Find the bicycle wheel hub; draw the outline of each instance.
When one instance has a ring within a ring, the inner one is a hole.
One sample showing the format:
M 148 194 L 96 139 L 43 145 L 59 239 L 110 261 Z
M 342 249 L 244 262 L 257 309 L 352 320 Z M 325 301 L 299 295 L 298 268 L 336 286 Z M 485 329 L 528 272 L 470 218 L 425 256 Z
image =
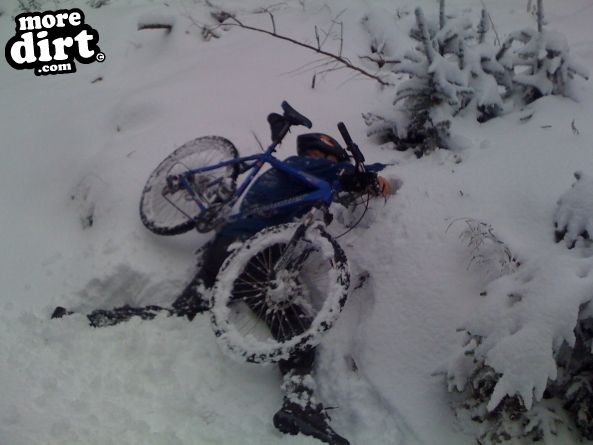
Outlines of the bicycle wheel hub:
M 288 304 L 296 293 L 300 291 L 300 287 L 292 274 L 287 271 L 280 271 L 277 275 L 275 279 L 271 281 L 266 291 L 266 299 L 269 305 L 277 305 Z

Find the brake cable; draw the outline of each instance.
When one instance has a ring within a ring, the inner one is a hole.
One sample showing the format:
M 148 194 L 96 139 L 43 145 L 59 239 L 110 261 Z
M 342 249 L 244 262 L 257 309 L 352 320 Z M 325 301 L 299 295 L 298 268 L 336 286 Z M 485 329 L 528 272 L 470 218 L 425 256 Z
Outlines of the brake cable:
M 363 212 L 359 219 L 343 233 L 335 237 L 335 239 L 338 239 L 351 231 L 361 222 L 365 215 L 368 209 L 369 205 L 370 197 L 370 193 L 367 193 L 367 198 Z

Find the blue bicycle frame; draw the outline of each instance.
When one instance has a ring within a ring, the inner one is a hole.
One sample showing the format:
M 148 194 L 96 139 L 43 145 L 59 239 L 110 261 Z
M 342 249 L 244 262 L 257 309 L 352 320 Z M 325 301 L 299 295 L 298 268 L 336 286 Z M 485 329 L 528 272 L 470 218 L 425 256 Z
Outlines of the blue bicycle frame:
M 209 208 L 203 204 L 196 195 L 191 185 L 189 178 L 194 175 L 218 169 L 231 165 L 241 165 L 245 166 L 244 172 L 251 170 L 248 175 L 234 192 L 232 198 L 226 203 L 224 207 L 232 208 L 236 202 L 240 199 L 264 164 L 268 163 L 274 168 L 280 170 L 312 187 L 314 191 L 291 198 L 249 209 L 249 213 L 246 215 L 240 211 L 228 217 L 226 221 L 235 221 L 251 214 L 263 213 L 288 207 L 321 204 L 330 205 L 339 184 L 333 184 L 296 169 L 277 159 L 272 154 L 279 142 L 273 142 L 264 153 L 237 158 L 208 166 L 190 170 L 182 174 L 179 181 L 182 187 L 188 191 L 202 212 Z M 207 185 L 210 187 L 220 182 L 220 178 Z

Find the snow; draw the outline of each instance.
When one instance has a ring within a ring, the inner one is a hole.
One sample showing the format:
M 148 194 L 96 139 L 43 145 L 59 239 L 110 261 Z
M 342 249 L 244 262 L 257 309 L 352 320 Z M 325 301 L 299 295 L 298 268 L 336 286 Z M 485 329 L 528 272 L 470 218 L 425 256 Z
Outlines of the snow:
M 457 328 L 467 328 L 487 339 L 479 348 L 492 367 L 504 373 L 491 401 L 491 409 L 505 395 L 518 391 L 528 405 L 540 399 L 547 380 L 556 377 L 551 354 L 564 341 L 570 344 L 579 307 L 593 296 L 591 246 L 580 241 L 572 251 L 554 241 L 554 214 L 577 210 L 591 190 L 588 175 L 593 174 L 593 91 L 590 83 L 575 77 L 572 94 L 579 100 L 548 96 L 519 111 L 479 124 L 471 116 L 458 116 L 451 131 L 463 136 L 466 148 L 456 153 L 439 150 L 422 159 L 367 141 L 360 113 L 389 107 L 394 95 L 344 70 L 318 77 L 315 90 L 310 88 L 313 71 L 295 70 L 317 59 L 316 55 L 282 41 L 236 28 L 217 29 L 218 37 L 203 42 L 198 24 L 215 25 L 204 3 L 125 0 L 94 9 L 81 0 L 67 0 L 59 6 L 83 8 L 87 22 L 98 31 L 105 62 L 77 66 L 77 73 L 42 77 L 0 63 L 2 158 L 0 165 L 0 284 L 0 386 L 0 443 L 13 445 L 46 444 L 314 444 L 319 442 L 303 436 L 283 436 L 273 428 L 271 418 L 282 402 L 281 377 L 275 368 L 234 362 L 219 350 L 207 316 L 199 316 L 192 322 L 162 315 L 151 321 L 134 320 L 114 327 L 93 329 L 82 314 L 49 321 L 54 306 L 61 305 L 82 313 L 125 304 L 170 304 L 192 276 L 195 252 L 209 237 L 195 232 L 175 237 L 157 237 L 142 227 L 138 213 L 139 195 L 150 172 L 174 149 L 201 135 L 221 135 L 233 141 L 243 155 L 258 152 L 251 130 L 264 142 L 269 135 L 265 117 L 285 99 L 314 122 L 314 131 L 337 134 L 335 123 L 344 120 L 369 162 L 392 163 L 382 174 L 403 179 L 402 188 L 386 202 L 374 199 L 362 225 L 339 239 L 354 272 L 369 270 L 369 282 L 351 296 L 335 326 L 323 338 L 316 367 L 317 399 L 331 407 L 332 426 L 353 443 L 470 445 L 476 440 L 462 431 L 449 407 L 450 395 L 439 369 L 451 362 L 460 386 L 464 380 Z M 353 62 L 368 51 L 369 36 L 359 23 L 375 3 L 331 0 L 322 3 L 293 1 L 274 9 L 279 32 L 313 43 L 313 25 L 326 25 L 344 9 L 345 50 Z M 489 270 L 469 266 L 468 249 L 458 238 L 462 225 L 447 228 L 455 218 L 471 218 L 488 223 L 522 263 L 516 272 L 493 279 Z M 583 71 L 593 68 L 592 7 L 588 0 L 545 3 L 548 25 L 566 35 L 574 62 Z M 521 1 L 485 1 L 500 36 L 536 23 Z M 221 0 L 217 4 L 246 15 L 248 23 L 271 27 L 268 14 L 249 14 L 252 10 L 274 2 Z M 11 0 L 1 6 L 0 39 L 5 42 L 13 35 L 17 1 Z M 422 6 L 429 18 L 437 11 L 434 1 L 376 2 L 390 12 Z M 149 19 L 162 18 L 173 25 L 172 31 L 136 29 Z M 481 1 L 449 0 L 446 8 L 471 8 L 476 16 L 482 8 Z M 277 153 L 282 158 L 294 153 L 296 128 Z M 587 213 L 570 224 L 587 227 Z M 346 229 L 336 220 L 331 233 L 340 234 Z M 572 189 L 574 171 L 584 174 Z M 410 48 L 389 49 L 394 57 Z M 328 49 L 337 48 L 335 39 L 328 39 Z

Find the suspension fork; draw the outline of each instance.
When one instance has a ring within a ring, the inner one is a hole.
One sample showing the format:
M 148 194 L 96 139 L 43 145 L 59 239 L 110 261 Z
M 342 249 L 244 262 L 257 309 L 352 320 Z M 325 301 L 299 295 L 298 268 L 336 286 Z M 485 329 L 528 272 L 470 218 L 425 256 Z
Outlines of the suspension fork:
M 305 215 L 302 222 L 295 231 L 286 248 L 274 266 L 274 273 L 276 274 L 282 270 L 288 269 L 293 271 L 297 269 L 311 252 L 307 249 L 301 249 L 300 245 L 307 231 L 317 219 L 316 215 L 320 210 L 323 212 L 325 224 L 329 224 L 332 218 L 326 206 L 320 206 L 313 209 Z

